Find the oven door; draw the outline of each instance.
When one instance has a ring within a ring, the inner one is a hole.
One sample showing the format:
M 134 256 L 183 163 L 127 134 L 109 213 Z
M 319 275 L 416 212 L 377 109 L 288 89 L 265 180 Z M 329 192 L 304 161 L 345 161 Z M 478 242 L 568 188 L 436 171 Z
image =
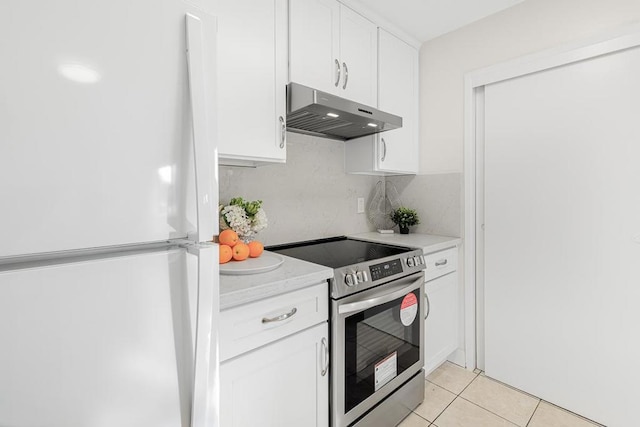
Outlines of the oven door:
M 406 277 L 348 297 L 332 301 L 332 392 L 331 399 L 333 427 L 348 426 L 421 370 L 424 364 L 424 336 L 423 332 L 424 318 L 424 273 L 420 272 Z

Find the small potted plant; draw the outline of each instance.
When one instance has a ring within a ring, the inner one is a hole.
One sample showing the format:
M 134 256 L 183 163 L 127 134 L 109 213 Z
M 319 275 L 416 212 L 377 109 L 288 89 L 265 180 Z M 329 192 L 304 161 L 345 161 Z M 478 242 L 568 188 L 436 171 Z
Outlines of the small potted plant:
M 390 218 L 393 222 L 399 226 L 400 232 L 402 234 L 409 234 L 409 227 L 416 225 L 420 223 L 419 218 L 417 212 L 413 209 L 408 208 L 404 207 L 399 207 L 391 212 Z

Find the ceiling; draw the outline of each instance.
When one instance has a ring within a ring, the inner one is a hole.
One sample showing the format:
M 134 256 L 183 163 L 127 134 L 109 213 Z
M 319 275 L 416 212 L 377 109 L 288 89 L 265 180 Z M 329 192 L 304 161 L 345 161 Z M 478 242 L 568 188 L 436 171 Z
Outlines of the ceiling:
M 517 4 L 525 0 L 362 0 L 358 2 L 422 42 L 426 41 L 459 28 Z

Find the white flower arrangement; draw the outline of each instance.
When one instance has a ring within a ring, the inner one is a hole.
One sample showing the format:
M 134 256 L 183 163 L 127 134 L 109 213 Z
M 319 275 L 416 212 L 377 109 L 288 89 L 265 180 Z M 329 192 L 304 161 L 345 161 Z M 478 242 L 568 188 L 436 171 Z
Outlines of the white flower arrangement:
M 248 202 L 239 197 L 237 198 L 232 198 L 229 204 L 225 206 L 220 205 L 220 230 L 231 229 L 244 239 L 250 238 L 260 231 L 266 228 L 268 223 L 266 214 L 262 208 L 262 200 Z

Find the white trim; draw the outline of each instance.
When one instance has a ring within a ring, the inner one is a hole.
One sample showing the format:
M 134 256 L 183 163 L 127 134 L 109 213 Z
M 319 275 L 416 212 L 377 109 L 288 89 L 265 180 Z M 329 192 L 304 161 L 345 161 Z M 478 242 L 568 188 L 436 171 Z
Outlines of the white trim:
M 607 32 L 605 36 L 601 35 L 577 43 L 573 43 L 556 48 L 550 49 L 468 73 L 466 77 L 473 88 L 510 79 L 588 59 L 626 49 L 640 45 L 640 24 L 636 24 L 612 31 Z
M 476 322 L 476 257 L 477 253 L 476 222 L 477 159 L 476 144 L 476 114 L 478 114 L 477 95 L 483 92 L 483 86 L 534 73 L 639 46 L 640 46 L 640 24 L 633 24 L 575 43 L 565 45 L 471 72 L 465 75 L 464 94 L 464 223 L 463 236 L 465 241 L 464 250 L 465 327 L 466 369 L 474 369 L 477 363 Z

